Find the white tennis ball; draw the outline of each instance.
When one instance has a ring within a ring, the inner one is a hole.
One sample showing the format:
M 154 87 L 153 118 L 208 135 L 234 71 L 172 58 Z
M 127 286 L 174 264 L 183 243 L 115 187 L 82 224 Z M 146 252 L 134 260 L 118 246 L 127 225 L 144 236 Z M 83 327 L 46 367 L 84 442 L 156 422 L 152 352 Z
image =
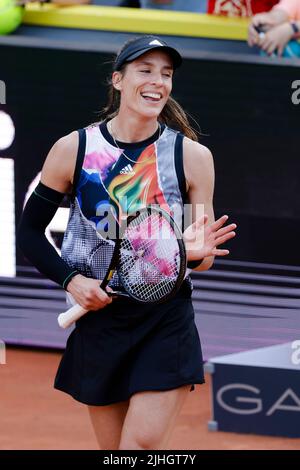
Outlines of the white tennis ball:
M 8 34 L 14 31 L 21 24 L 23 15 L 23 8 L 20 6 L 16 6 L 14 0 L 0 0 L 0 35 Z

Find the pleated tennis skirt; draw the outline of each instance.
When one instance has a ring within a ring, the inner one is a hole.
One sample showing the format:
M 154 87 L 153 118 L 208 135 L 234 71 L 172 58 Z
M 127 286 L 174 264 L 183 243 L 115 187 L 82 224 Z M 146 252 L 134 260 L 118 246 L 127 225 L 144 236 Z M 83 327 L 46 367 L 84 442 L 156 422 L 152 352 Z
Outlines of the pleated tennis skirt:
M 185 280 L 179 292 L 170 301 L 157 305 L 143 305 L 132 300 L 117 299 L 103 309 L 88 313 L 79 320 L 68 339 L 66 347 L 56 375 L 54 387 L 69 394 L 78 401 L 90 405 L 106 405 L 127 400 L 136 392 L 171 390 L 187 384 L 191 385 L 191 392 L 194 388 L 194 384 L 204 384 L 203 361 L 200 340 L 194 320 L 194 313 L 191 297 L 192 288 L 190 281 Z

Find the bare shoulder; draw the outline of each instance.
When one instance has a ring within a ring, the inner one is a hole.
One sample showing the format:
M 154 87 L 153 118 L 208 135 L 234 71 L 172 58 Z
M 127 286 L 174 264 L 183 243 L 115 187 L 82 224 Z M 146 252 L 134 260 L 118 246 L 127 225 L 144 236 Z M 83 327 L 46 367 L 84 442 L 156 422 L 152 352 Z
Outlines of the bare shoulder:
M 59 165 L 64 165 L 68 163 L 73 160 L 74 156 L 76 157 L 78 149 L 78 144 L 79 140 L 77 131 L 74 131 L 69 134 L 60 138 L 60 139 L 56 141 L 49 152 L 45 163 L 51 163 Z
M 210 150 L 205 146 L 197 142 L 185 137 L 183 141 L 183 153 L 184 169 L 188 187 L 190 187 L 199 182 L 205 179 L 214 179 L 214 163 L 212 154 Z
M 58 150 L 76 150 L 78 145 L 78 131 L 74 131 L 62 137 L 56 141 L 53 147 L 54 149 L 54 147 Z
M 62 137 L 54 143 L 48 154 L 42 169 L 41 181 L 46 185 L 61 192 L 68 192 L 71 190 L 75 168 L 79 142 L 78 131 L 74 131 L 69 134 Z

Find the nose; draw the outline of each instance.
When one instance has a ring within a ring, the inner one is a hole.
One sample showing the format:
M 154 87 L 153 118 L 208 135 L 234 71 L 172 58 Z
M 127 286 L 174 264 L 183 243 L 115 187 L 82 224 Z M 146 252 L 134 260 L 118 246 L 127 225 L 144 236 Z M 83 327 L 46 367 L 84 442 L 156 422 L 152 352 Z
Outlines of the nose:
M 161 86 L 163 83 L 162 75 L 159 73 L 154 73 L 151 78 L 151 84 L 153 85 L 157 85 Z

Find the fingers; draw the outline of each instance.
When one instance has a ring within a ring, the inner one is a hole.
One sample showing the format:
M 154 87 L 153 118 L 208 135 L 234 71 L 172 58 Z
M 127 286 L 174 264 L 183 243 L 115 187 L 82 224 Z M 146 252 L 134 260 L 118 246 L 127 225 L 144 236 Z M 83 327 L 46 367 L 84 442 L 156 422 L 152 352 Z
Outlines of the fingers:
M 285 48 L 285 44 L 283 44 L 279 46 L 277 50 L 277 53 L 279 57 L 281 57 Z
M 270 37 L 267 35 L 265 35 L 264 38 L 261 39 L 259 45 L 263 51 L 264 50 L 268 55 L 270 55 L 274 52 L 277 47 L 277 43 Z
M 82 297 L 82 302 L 79 303 L 86 309 L 89 310 L 96 310 L 101 309 L 112 302 L 112 300 L 104 290 L 100 286 L 100 282 L 97 280 L 89 280 L 92 281 L 86 288 L 85 286 Z
M 233 223 L 229 225 L 220 229 L 216 232 L 215 245 L 216 247 L 222 244 L 235 237 L 237 233 L 233 231 L 237 228 L 237 225 Z M 216 248 L 211 252 L 216 256 L 224 256 L 229 254 L 229 250 L 218 249 Z
M 211 230 L 216 232 L 219 228 L 221 228 L 228 219 L 228 215 L 224 215 L 211 224 Z
M 184 240 L 187 242 L 191 242 L 196 240 L 198 235 L 200 231 L 204 227 L 208 220 L 208 216 L 209 215 L 205 214 L 198 219 L 189 226 L 184 232 Z
M 268 27 L 274 26 L 276 24 L 272 18 L 269 13 L 265 13 L 267 14 L 258 14 L 253 17 L 251 21 L 251 25 L 252 23 L 256 28 L 261 27 L 265 30 L 267 26 Z
M 86 310 L 97 310 L 103 308 L 112 302 L 112 300 L 104 290 L 100 288 L 101 281 L 100 280 L 88 278 L 79 274 L 73 277 L 68 286 L 68 290 L 75 300 L 79 304 Z
M 237 227 L 238 226 L 234 223 L 231 224 L 226 226 L 220 229 L 216 232 L 216 236 L 217 238 L 222 236 L 227 233 L 236 229 Z
M 110 300 L 113 301 L 113 300 L 116 296 L 115 292 L 111 287 L 107 286 L 106 289 L 106 291 Z M 110 301 L 109 303 L 111 303 Z
M 232 231 L 228 233 L 227 233 L 224 235 L 220 237 L 219 237 L 215 240 L 216 242 L 216 246 L 217 246 L 224 243 L 230 239 L 234 237 L 235 237 L 236 233 Z
M 223 249 L 214 249 L 212 252 L 214 256 L 225 256 L 229 254 L 230 253 L 229 250 Z
M 248 30 L 248 45 L 251 47 L 258 44 L 259 42 L 259 35 L 255 28 L 251 23 Z
M 235 230 L 238 226 L 234 223 L 224 226 L 224 225 L 228 219 L 228 215 L 224 215 L 211 224 L 203 231 L 203 228 L 208 220 L 208 216 L 205 214 L 190 226 L 184 234 L 186 243 L 186 247 L 189 252 L 197 252 L 197 257 L 202 258 L 208 256 L 224 256 L 229 254 L 229 250 L 218 249 L 217 246 L 222 244 L 236 236 Z M 195 230 L 190 230 L 192 228 Z
M 107 294 L 105 290 L 101 289 L 101 287 L 99 286 L 95 289 L 94 294 L 95 292 L 95 298 L 100 300 L 102 304 L 103 303 L 110 303 L 110 298 Z
M 269 56 L 275 52 L 278 52 L 278 55 L 282 55 L 284 49 L 287 43 L 291 39 L 292 35 L 289 27 L 285 25 L 280 25 L 274 28 L 270 31 L 260 40 L 259 45 L 263 51 L 264 50 Z
M 96 310 L 104 308 L 104 307 L 112 302 L 112 300 L 99 286 L 98 288 L 94 288 L 87 292 L 85 294 L 84 300 L 82 305 L 85 309 L 90 310 Z
M 195 232 L 195 230 L 199 230 L 203 225 L 205 225 L 208 220 L 208 215 L 206 214 L 204 214 L 192 224 L 192 228 Z
M 274 51 L 276 47 L 270 51 L 267 51 L 267 47 L 265 41 L 267 40 L 266 36 L 268 36 L 268 32 L 272 30 L 278 23 L 274 19 L 269 13 L 265 13 L 261 14 L 258 14 L 253 17 L 248 27 L 248 44 L 251 48 L 254 45 L 258 45 L 259 47 L 266 46 L 266 49 L 262 48 L 270 55 Z M 260 32 L 263 33 L 265 34 L 260 34 Z

